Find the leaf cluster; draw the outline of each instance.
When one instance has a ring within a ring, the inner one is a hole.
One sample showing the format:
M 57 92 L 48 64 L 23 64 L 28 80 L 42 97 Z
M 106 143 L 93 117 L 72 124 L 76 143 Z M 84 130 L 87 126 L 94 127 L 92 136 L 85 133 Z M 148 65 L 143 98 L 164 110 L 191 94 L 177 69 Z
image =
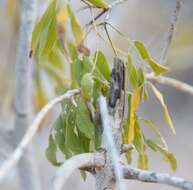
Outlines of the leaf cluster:
M 81 88 L 81 94 L 71 99 L 63 101 L 61 105 L 62 110 L 50 133 L 48 146 L 46 150 L 46 155 L 49 161 L 54 165 L 59 166 L 64 160 L 58 161 L 57 155 L 59 150 L 66 160 L 76 154 L 95 151 L 100 147 L 102 132 L 98 115 L 97 98 L 101 95 L 108 97 L 109 95 L 110 76 L 111 72 L 110 65 L 103 52 L 98 50 L 92 54 L 85 44 L 85 33 L 80 24 L 70 4 L 59 6 L 57 0 L 53 0 L 43 15 L 37 23 L 33 33 L 31 47 L 38 64 L 36 68 L 36 101 L 40 108 L 46 102 L 45 94 L 41 84 L 42 70 L 51 80 L 55 94 L 64 92 L 68 89 L 73 88 Z M 128 110 L 123 122 L 122 135 L 123 143 L 129 144 L 133 144 L 138 154 L 138 167 L 147 170 L 149 166 L 148 161 L 149 159 L 147 149 L 149 148 L 156 152 L 160 152 L 164 157 L 166 161 L 170 163 L 172 170 L 176 170 L 177 165 L 175 157 L 169 152 L 165 141 L 160 132 L 158 127 L 151 121 L 140 116 L 138 112 L 141 103 L 149 100 L 148 92 L 150 87 L 163 108 L 167 125 L 175 132 L 174 126 L 167 107 L 165 103 L 162 95 L 156 87 L 149 83 L 146 79 L 147 67 L 156 75 L 160 75 L 168 71 L 167 67 L 161 65 L 154 60 L 145 46 L 141 41 L 130 41 L 143 64 L 137 67 L 131 53 L 127 51 L 127 56 L 121 58 L 125 60 L 126 76 L 126 87 L 125 91 L 128 104 Z M 86 2 L 98 8 L 104 9 L 108 9 L 109 4 L 102 0 L 88 0 Z M 147 138 L 143 131 L 143 126 L 149 126 L 155 133 L 156 140 Z M 126 153 L 127 162 L 131 162 L 132 150 Z M 70 70 L 70 76 L 65 77 L 65 69 Z

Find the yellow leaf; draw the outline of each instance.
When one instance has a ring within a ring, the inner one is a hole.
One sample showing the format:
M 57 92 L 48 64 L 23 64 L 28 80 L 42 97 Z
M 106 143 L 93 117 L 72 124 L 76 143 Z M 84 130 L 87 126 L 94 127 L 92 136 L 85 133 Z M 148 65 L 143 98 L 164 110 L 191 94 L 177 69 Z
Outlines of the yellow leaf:
M 64 6 L 59 12 L 57 16 L 57 22 L 60 24 L 65 24 L 69 16 L 68 11 L 68 10 L 67 6 Z
M 174 134 L 176 134 L 174 125 L 173 124 L 172 120 L 169 113 L 167 106 L 164 101 L 163 96 L 155 86 L 151 85 L 153 92 L 157 98 L 160 102 L 164 110 L 165 118 L 168 125 L 171 129 Z
M 128 144 L 131 144 L 133 142 L 134 138 L 134 134 L 135 118 L 135 114 L 139 105 L 140 101 L 140 88 L 136 88 L 133 93 L 131 99 L 130 110 L 129 121 L 130 119 L 129 125 L 128 140 Z
M 40 85 L 37 85 L 36 89 L 35 90 L 34 101 L 36 110 L 38 111 L 46 104 L 47 100 L 44 93 L 42 87 L 41 89 Z

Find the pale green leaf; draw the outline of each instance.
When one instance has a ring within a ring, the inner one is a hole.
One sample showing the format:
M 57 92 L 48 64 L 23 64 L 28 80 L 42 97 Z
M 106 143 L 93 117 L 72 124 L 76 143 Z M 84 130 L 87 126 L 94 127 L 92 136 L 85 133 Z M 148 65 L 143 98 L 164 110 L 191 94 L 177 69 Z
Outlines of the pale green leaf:
M 93 95 L 94 81 L 91 73 L 86 73 L 82 78 L 81 83 L 82 95 L 85 100 L 91 100 Z
M 140 41 L 134 41 L 134 45 L 136 48 L 142 59 L 146 61 L 149 65 L 156 75 L 159 75 L 168 71 L 169 70 L 168 68 L 157 63 L 156 63 L 150 55 L 144 44 Z
M 49 144 L 46 150 L 46 156 L 49 161 L 54 165 L 57 166 L 61 165 L 61 163 L 57 161 L 56 155 L 57 151 L 57 147 L 54 140 L 52 135 L 50 133 L 49 140 Z
M 171 129 L 174 134 L 176 134 L 174 125 L 173 124 L 172 120 L 169 113 L 167 106 L 165 103 L 164 98 L 163 100 L 163 96 L 155 86 L 151 85 L 153 92 L 161 104 L 164 110 L 165 117 L 167 124 Z
M 111 71 L 110 68 L 110 66 L 105 57 L 105 56 L 101 51 L 97 51 L 95 54 L 94 63 L 96 60 L 96 66 L 103 75 L 107 81 L 108 79 L 109 81 Z
M 164 148 L 154 142 L 155 141 L 150 140 L 146 140 L 147 145 L 153 150 L 155 151 L 159 151 L 164 157 L 166 160 L 170 165 L 171 169 L 175 172 L 177 168 L 177 161 L 173 154 Z

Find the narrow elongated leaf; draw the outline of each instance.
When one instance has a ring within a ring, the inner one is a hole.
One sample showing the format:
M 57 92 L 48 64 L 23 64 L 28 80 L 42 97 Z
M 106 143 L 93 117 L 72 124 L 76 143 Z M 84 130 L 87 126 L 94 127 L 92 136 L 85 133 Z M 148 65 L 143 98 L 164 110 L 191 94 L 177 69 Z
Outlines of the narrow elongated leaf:
M 110 72 L 110 68 L 109 64 L 106 59 L 104 54 L 100 51 L 99 51 L 95 53 L 95 57 L 94 60 L 96 61 L 96 65 L 100 72 L 102 73 L 106 80 L 109 80 L 111 71 Z
M 151 58 L 152 59 L 148 59 L 146 60 L 149 64 L 152 69 L 156 75 L 159 75 L 167 72 L 170 70 L 168 68 L 164 66 L 159 64 L 156 62 Z
M 146 140 L 147 145 L 153 150 L 155 151 L 159 151 L 164 157 L 166 160 L 170 165 L 171 169 L 175 172 L 177 168 L 177 161 L 173 154 L 172 153 L 167 151 L 167 150 L 156 143 L 154 141 L 150 140 Z
M 49 28 L 51 23 L 52 23 L 56 13 L 56 9 L 57 5 L 56 0 L 53 0 L 43 15 L 40 20 L 36 25 L 34 30 L 33 31 L 32 36 L 31 47 L 33 51 L 40 51 L 42 52 L 45 46 L 47 40 Z M 42 53 L 38 52 L 39 55 Z
M 54 135 L 56 144 L 62 153 L 64 154 L 66 153 L 65 142 L 65 126 L 66 128 L 65 124 L 65 121 L 63 120 L 63 116 L 65 120 L 65 115 L 67 114 L 61 114 L 56 121 L 54 125 L 54 131 L 55 131 Z
M 142 154 L 139 154 L 138 159 L 138 167 L 143 170 L 147 170 L 148 168 L 148 157 L 146 153 Z
M 57 40 L 56 25 L 56 21 L 54 18 L 50 24 L 47 35 L 47 42 L 46 42 L 44 47 L 43 48 L 43 55 L 49 55 L 52 50 L 52 47 L 53 49 L 55 43 Z M 41 56 L 41 51 L 40 54 Z
M 109 7 L 108 3 L 104 0 L 85 0 L 87 1 L 93 5 L 99 8 L 107 9 Z
M 78 154 L 84 152 L 85 152 L 83 143 L 78 135 L 76 124 L 76 117 L 77 107 L 73 105 L 73 103 L 72 102 L 68 102 L 66 105 L 65 109 L 66 111 L 66 118 L 65 137 L 65 144 L 68 149 L 73 153 L 71 154 Z
M 47 158 L 53 165 L 58 166 L 62 163 L 58 162 L 56 157 L 57 147 L 54 140 L 52 135 L 50 135 L 49 138 L 49 144 L 46 150 L 46 156 Z
M 129 80 L 132 87 L 133 88 L 137 88 L 138 86 L 138 77 L 137 70 L 133 64 L 132 58 L 131 55 L 128 55 L 127 71 L 127 75 L 128 79 Z
M 174 125 L 173 124 L 172 120 L 169 113 L 167 106 L 164 101 L 163 96 L 155 86 L 151 85 L 153 92 L 157 98 L 160 102 L 164 110 L 165 117 L 167 124 L 171 129 L 174 134 L 176 134 Z
M 83 100 L 81 99 L 80 99 L 76 101 L 77 105 L 76 116 L 76 123 L 79 130 L 84 134 L 85 134 L 86 137 L 90 139 L 94 139 L 94 126 L 90 119 L 89 113 L 87 108 Z
M 139 105 L 140 101 L 140 88 L 136 88 L 138 89 L 135 89 L 131 97 L 130 112 L 129 119 L 130 117 L 129 121 L 130 119 L 129 125 L 128 140 L 128 144 L 132 144 L 132 143 L 134 139 L 134 135 L 135 129 L 134 131 L 135 121 L 136 121 L 135 118 L 135 114 Z
M 75 59 L 71 64 L 71 70 L 72 86 L 74 88 L 76 88 L 80 86 L 81 79 L 83 74 L 83 65 L 81 60 L 79 59 Z
M 82 30 L 80 25 L 75 15 L 74 14 L 74 13 L 70 5 L 68 5 L 68 12 L 70 16 L 71 24 L 71 28 L 76 42 L 77 46 L 80 45 L 80 44 L 82 41 L 84 37 L 84 33 L 83 30 Z
M 150 55 L 144 44 L 140 41 L 134 41 L 134 45 L 136 48 L 142 59 L 146 61 L 149 65 L 156 75 L 159 75 L 168 71 L 169 69 L 166 67 L 155 62 L 151 56 Z
M 133 143 L 135 147 L 138 152 L 138 167 L 145 170 L 148 169 L 148 157 L 146 153 L 146 148 L 143 135 L 137 118 L 136 117 L 135 128 L 135 134 Z
M 134 41 L 134 44 L 139 53 L 141 57 L 141 58 L 145 60 L 146 59 L 150 59 L 151 57 L 149 54 L 149 53 L 144 44 L 140 41 Z
M 156 135 L 162 143 L 165 149 L 166 148 L 167 150 L 167 146 L 168 147 L 166 142 L 164 138 L 161 134 L 157 126 L 151 121 L 147 119 L 142 119 L 142 121 L 143 121 L 145 125 L 149 126 L 155 133 Z

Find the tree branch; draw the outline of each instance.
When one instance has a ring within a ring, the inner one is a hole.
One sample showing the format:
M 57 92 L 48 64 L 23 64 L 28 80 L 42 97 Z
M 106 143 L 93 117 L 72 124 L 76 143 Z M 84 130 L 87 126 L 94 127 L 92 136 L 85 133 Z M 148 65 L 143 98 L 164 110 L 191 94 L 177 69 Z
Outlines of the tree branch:
M 106 147 L 108 156 L 111 157 L 112 161 L 112 166 L 114 170 L 114 174 L 116 179 L 117 189 L 120 190 L 124 190 L 125 188 L 123 181 L 123 176 L 122 169 L 120 166 L 120 159 L 118 151 L 116 148 L 116 146 L 113 138 L 112 125 L 112 121 L 108 112 L 108 109 L 105 97 L 101 96 L 100 96 L 98 100 L 99 104 L 100 113 L 102 122 L 103 130 L 103 136 L 105 139 Z
M 48 112 L 58 103 L 64 100 L 65 99 L 71 98 L 73 96 L 80 93 L 80 90 L 78 89 L 74 89 L 76 90 L 70 90 L 68 91 L 64 94 L 55 98 L 52 100 L 42 108 L 42 109 L 37 115 L 30 126 L 29 127 L 23 138 L 13 153 L 9 156 L 8 160 L 4 162 L 2 166 L 0 168 L 0 182 L 2 182 L 2 181 L 6 175 L 17 163 L 21 158 L 24 153 L 25 150 L 29 144 L 36 133 L 40 124 Z
M 132 179 L 144 182 L 151 183 L 156 183 L 169 185 L 180 189 L 187 190 L 193 190 L 193 183 L 187 181 L 182 178 L 169 175 L 170 174 L 162 173 L 158 173 L 151 171 L 146 171 L 131 167 L 132 166 L 125 166 L 127 167 L 123 167 L 123 171 L 125 179 Z
M 68 160 L 65 161 L 63 165 L 59 168 L 55 176 L 53 182 L 53 186 L 49 189 L 54 190 L 61 190 L 64 184 L 75 169 L 78 169 L 91 167 L 95 167 L 95 168 L 104 166 L 105 162 L 104 154 L 100 153 L 84 153 L 82 154 L 81 154 L 74 156 Z
M 176 0 L 176 5 L 173 13 L 172 16 L 169 29 L 168 31 L 168 35 L 166 39 L 164 47 L 162 53 L 160 61 L 161 64 L 165 64 L 167 57 L 168 51 L 170 47 L 173 37 L 177 22 L 179 17 L 182 1 L 183 0 Z
M 181 91 L 185 92 L 193 96 L 193 86 L 190 85 L 186 83 L 179 81 L 175 79 L 163 76 L 156 76 L 152 74 L 147 74 L 146 77 L 148 80 L 161 84 L 169 86 Z

